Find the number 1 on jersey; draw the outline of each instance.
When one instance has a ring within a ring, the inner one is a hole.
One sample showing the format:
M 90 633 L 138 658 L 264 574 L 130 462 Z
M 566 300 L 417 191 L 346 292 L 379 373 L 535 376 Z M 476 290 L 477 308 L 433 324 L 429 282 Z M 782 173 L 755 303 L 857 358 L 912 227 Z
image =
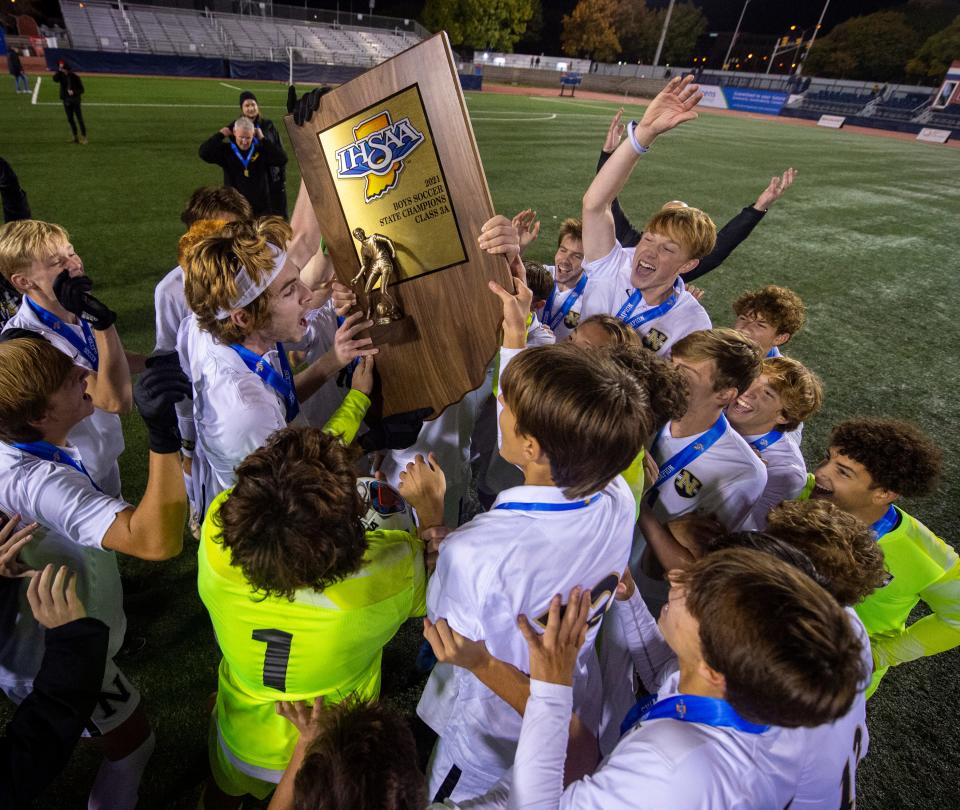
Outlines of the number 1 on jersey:
M 285 685 L 286 673 L 291 650 L 293 634 L 276 629 L 259 629 L 252 632 L 252 639 L 266 643 L 262 679 L 263 685 L 282 692 L 286 690 Z

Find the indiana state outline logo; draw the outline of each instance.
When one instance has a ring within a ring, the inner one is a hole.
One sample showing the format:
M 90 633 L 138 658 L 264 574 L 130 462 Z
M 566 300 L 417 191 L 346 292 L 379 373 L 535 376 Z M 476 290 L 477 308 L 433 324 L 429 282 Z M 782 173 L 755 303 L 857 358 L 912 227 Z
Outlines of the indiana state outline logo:
M 404 166 L 403 160 L 424 142 L 424 135 L 414 127 L 407 117 L 393 123 L 390 113 L 385 110 L 362 122 L 353 129 L 355 141 L 336 151 L 338 178 L 366 178 L 365 199 L 368 203 L 383 196 L 397 185 Z

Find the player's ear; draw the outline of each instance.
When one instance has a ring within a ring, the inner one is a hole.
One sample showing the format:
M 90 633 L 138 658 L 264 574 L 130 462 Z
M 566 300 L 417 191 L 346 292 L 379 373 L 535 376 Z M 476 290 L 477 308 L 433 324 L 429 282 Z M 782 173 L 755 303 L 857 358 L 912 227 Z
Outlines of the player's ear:
M 713 392 L 717 402 L 724 408 L 734 403 L 739 395 L 739 391 L 734 387 L 730 387 Z
M 542 463 L 549 463 L 546 455 L 543 451 L 539 443 L 534 437 L 523 434 L 521 434 L 521 439 L 523 443 L 522 449 L 525 460 L 529 463 L 535 462 Z
M 899 499 L 900 494 L 888 489 L 878 486 L 871 488 L 871 502 L 877 505 L 888 505 Z
M 789 341 L 792 336 L 790 333 L 780 333 L 775 336 L 773 341 L 773 345 L 779 347 L 785 345 Z
M 715 670 L 705 663 L 701 657 L 699 664 L 699 673 L 704 681 L 722 694 L 726 695 L 726 684 L 724 675 Z
M 701 260 L 697 258 L 689 260 L 680 267 L 679 272 L 682 275 L 686 274 L 693 271 L 699 264 Z
M 27 292 L 36 288 L 36 286 L 25 273 L 15 273 L 10 276 L 9 282 L 17 291 L 22 293 Z

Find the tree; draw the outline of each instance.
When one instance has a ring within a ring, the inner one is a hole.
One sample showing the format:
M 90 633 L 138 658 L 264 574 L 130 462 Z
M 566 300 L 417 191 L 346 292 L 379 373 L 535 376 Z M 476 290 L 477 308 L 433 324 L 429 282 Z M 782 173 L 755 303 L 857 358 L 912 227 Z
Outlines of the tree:
M 907 63 L 907 74 L 918 81 L 938 84 L 942 81 L 952 61 L 960 56 L 960 16 L 957 16 L 949 26 L 943 30 L 930 36 L 923 44 L 914 58 Z
M 619 54 L 621 46 L 615 28 L 615 22 L 617 18 L 617 3 L 613 0 L 579 0 L 571 15 L 564 15 L 562 19 L 561 49 L 565 55 L 586 57 L 599 61 L 611 61 Z
M 452 44 L 497 51 L 510 52 L 523 35 L 533 14 L 533 0 L 427 0 L 420 20 L 430 31 L 446 30 Z
M 543 34 L 543 26 L 544 24 L 542 0 L 532 0 L 532 13 L 523 36 L 517 44 L 518 49 L 531 52 L 538 52 L 542 50 L 541 38 Z
M 827 35 L 817 40 L 804 65 L 805 73 L 825 76 L 883 82 L 896 81 L 904 76 L 906 63 L 916 51 L 920 43 L 918 34 L 907 22 L 903 14 L 890 10 L 850 19 L 838 25 Z
M 697 41 L 707 28 L 707 22 L 701 10 L 688 1 L 675 4 L 660 59 L 662 64 L 684 64 L 689 62 Z M 651 64 L 655 55 L 668 9 L 662 8 L 633 16 L 637 29 L 633 32 L 630 40 L 635 47 L 628 52 L 630 57 L 645 64 Z

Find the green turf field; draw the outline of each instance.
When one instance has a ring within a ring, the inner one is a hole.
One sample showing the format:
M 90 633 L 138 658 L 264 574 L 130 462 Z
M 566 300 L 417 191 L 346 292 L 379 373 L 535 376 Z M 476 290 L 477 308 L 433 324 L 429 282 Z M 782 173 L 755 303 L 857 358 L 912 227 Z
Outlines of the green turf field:
M 955 309 L 960 299 L 960 264 L 953 238 L 960 213 L 960 151 L 937 146 L 707 113 L 656 143 L 621 199 L 626 210 L 640 221 L 667 199 L 680 198 L 706 209 L 721 224 L 754 199 L 772 175 L 792 165 L 800 170 L 796 184 L 722 268 L 701 281 L 715 325 L 730 325 L 732 298 L 748 287 L 777 281 L 798 291 L 808 304 L 808 323 L 789 350 L 821 374 L 828 390 L 824 411 L 808 424 L 804 441 L 808 463 L 818 459 L 831 424 L 846 416 L 869 414 L 913 418 L 938 438 L 946 453 L 947 473 L 938 495 L 905 506 L 956 546 L 960 525 L 958 376 L 954 370 L 960 339 Z M 238 81 L 89 77 L 83 106 L 91 144 L 85 147 L 66 143 L 70 133 L 53 83 L 45 77 L 35 106 L 6 79 L 0 80 L 1 154 L 13 165 L 29 194 L 35 216 L 66 225 L 101 297 L 121 313 L 118 326 L 126 346 L 144 352 L 153 348 L 153 285 L 175 264 L 180 210 L 194 187 L 220 183 L 221 172 L 197 158 L 198 144 L 237 115 Z M 150 640 L 144 653 L 121 666 L 141 686 L 159 741 L 141 793 L 144 808 L 193 808 L 206 767 L 205 740 L 208 698 L 216 686 L 217 655 L 208 620 L 195 591 L 195 542 L 190 540 L 179 559 L 159 565 L 123 560 L 130 631 Z M 544 260 L 552 258 L 558 219 L 578 214 L 614 105 L 603 102 L 470 93 L 467 101 L 497 211 L 510 215 L 527 206 L 539 211 L 545 225 L 529 256 Z M 870 753 L 859 770 L 860 807 L 867 809 L 955 806 L 960 757 L 960 654 L 956 651 L 891 671 L 870 704 Z M 418 641 L 415 621 L 385 650 L 384 697 L 411 710 L 422 685 L 410 668 Z M 69 769 L 39 805 L 48 808 L 83 808 L 98 755 L 82 745 Z M 126 497 L 136 502 L 144 483 L 146 444 L 137 416 L 126 420 L 127 451 L 121 461 Z M 264 116 L 279 119 L 286 88 L 254 82 Z M 293 159 L 288 174 L 291 208 L 299 174 Z M 628 119 L 640 110 L 628 105 Z

